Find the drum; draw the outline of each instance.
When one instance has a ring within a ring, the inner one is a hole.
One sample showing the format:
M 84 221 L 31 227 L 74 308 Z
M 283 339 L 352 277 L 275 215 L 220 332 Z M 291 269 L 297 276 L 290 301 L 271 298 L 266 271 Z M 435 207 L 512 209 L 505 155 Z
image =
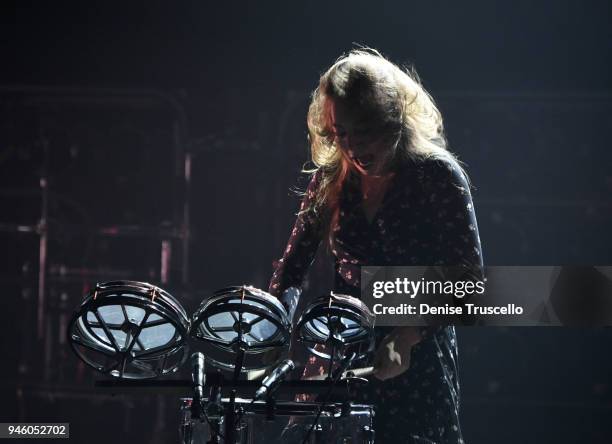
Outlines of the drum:
M 290 341 L 290 320 L 284 307 L 276 298 L 266 292 L 250 286 L 237 286 L 223 289 L 216 292 L 209 298 L 203 301 L 193 316 L 191 326 L 190 335 L 199 341 L 207 362 L 218 368 L 229 371 L 236 371 L 237 365 L 242 372 L 257 371 L 273 366 L 287 353 Z
M 86 295 L 84 300 L 73 316 L 68 326 L 68 340 L 77 356 L 87 364 L 102 373 L 124 379 L 137 379 L 152 378 L 176 371 L 186 359 L 188 355 L 188 344 L 189 318 L 181 305 L 173 296 L 161 289 L 148 283 L 131 281 L 113 281 L 98 285 Z
M 373 407 L 369 405 L 352 405 L 332 404 L 326 406 L 317 420 L 319 404 L 291 402 L 277 403 L 272 414 L 265 403 L 253 403 L 245 399 L 236 399 L 236 408 L 244 411 L 235 429 L 236 444 L 271 444 L 275 443 L 302 444 L 316 419 L 316 423 L 306 442 L 310 444 L 374 444 L 373 415 Z M 179 431 L 182 444 L 206 444 L 211 438 L 209 422 L 205 419 L 194 419 L 191 415 L 191 398 L 186 398 L 182 400 L 180 426 Z M 224 398 L 223 406 L 226 411 L 229 403 Z M 220 443 L 227 443 L 220 435 Z
M 312 302 L 303 312 L 296 325 L 299 340 L 306 344 L 309 351 L 315 355 L 329 360 L 333 355 L 334 359 L 341 359 L 354 351 L 356 360 L 363 359 L 374 350 L 375 341 L 374 332 L 374 316 L 366 305 L 357 298 L 346 295 L 332 293 L 328 296 L 321 297 Z

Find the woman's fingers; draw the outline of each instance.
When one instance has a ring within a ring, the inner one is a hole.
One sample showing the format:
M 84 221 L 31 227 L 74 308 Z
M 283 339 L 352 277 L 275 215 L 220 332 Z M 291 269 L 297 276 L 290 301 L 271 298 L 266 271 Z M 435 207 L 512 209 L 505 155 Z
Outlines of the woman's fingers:
M 374 360 L 374 376 L 380 380 L 386 380 L 400 375 L 409 369 L 411 347 L 405 343 L 399 345 L 397 338 L 392 336 L 384 339 L 377 351 Z

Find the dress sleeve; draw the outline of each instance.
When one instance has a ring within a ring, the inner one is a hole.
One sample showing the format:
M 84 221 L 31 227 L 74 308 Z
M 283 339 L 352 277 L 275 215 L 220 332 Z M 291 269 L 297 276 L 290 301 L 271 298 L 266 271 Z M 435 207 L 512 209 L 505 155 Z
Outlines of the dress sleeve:
M 455 268 L 463 276 L 467 276 L 475 280 L 481 280 L 483 276 L 483 264 L 482 253 L 477 222 L 469 184 L 463 172 L 455 161 L 447 160 L 435 160 L 426 171 L 425 182 L 425 194 L 432 204 L 431 231 L 430 265 L 446 266 Z
M 322 174 L 320 170 L 313 175 L 302 200 L 298 214 L 282 258 L 275 262 L 273 274 L 269 286 L 269 293 L 278 297 L 289 287 L 301 287 L 304 277 L 313 261 L 324 232 L 324 219 L 320 211 L 315 212 L 312 207 L 321 179 Z
M 428 265 L 437 266 L 435 271 L 444 281 L 483 281 L 484 275 L 482 252 L 474 206 L 470 190 L 470 185 L 459 165 L 454 160 L 435 160 L 425 169 L 424 186 L 424 193 L 431 203 L 430 225 L 431 231 Z M 420 332 L 424 339 L 441 330 L 441 327 L 423 327 Z M 468 325 L 474 322 L 468 315 L 461 317 L 460 322 Z M 453 298 L 454 303 L 462 305 L 466 303 L 468 298 L 459 299 Z

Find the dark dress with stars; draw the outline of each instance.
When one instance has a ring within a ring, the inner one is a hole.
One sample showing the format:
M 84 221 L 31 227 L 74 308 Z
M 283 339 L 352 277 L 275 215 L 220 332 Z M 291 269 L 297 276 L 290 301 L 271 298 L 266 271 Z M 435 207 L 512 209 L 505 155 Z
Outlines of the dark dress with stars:
M 370 223 L 364 214 L 359 174 L 351 173 L 344 183 L 340 197 L 337 222 L 332 229 L 332 252 L 335 259 L 335 292 L 360 296 L 360 266 L 470 265 L 482 271 L 482 255 L 476 219 L 468 183 L 455 162 L 448 159 L 427 159 L 405 163 L 397 168 L 378 210 Z M 372 379 L 361 400 L 375 405 L 376 443 L 415 443 L 458 444 L 463 442 L 459 421 L 459 391 L 455 327 L 422 328 L 423 340 L 412 348 L 410 369 L 401 375 L 385 381 Z M 300 286 L 322 240 L 326 236 L 329 220 L 324 211 L 315 212 L 310 209 L 321 179 L 321 171 L 314 174 L 303 199 L 301 208 L 283 256 L 278 262 L 268 292 L 278 296 L 287 288 Z M 312 357 L 305 371 L 311 373 L 322 365 Z

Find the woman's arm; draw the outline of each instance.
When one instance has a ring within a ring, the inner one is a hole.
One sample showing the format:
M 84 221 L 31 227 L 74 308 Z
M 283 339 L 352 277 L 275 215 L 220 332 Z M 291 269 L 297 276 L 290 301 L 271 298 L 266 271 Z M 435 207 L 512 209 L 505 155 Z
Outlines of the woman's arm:
M 274 271 L 269 286 L 269 293 L 280 298 L 286 290 L 293 287 L 300 288 L 304 278 L 313 260 L 325 230 L 323 217 L 319 212 L 315 213 L 312 207 L 321 179 L 321 172 L 317 171 L 312 177 L 301 203 L 300 210 L 298 214 L 282 258 L 275 262 Z
M 431 214 L 432 224 L 431 243 L 429 265 L 452 267 L 451 278 L 467 280 L 482 280 L 484 276 L 482 253 L 477 222 L 469 184 L 462 171 L 454 160 L 436 160 L 431 162 L 426 170 L 424 192 L 437 203 Z

